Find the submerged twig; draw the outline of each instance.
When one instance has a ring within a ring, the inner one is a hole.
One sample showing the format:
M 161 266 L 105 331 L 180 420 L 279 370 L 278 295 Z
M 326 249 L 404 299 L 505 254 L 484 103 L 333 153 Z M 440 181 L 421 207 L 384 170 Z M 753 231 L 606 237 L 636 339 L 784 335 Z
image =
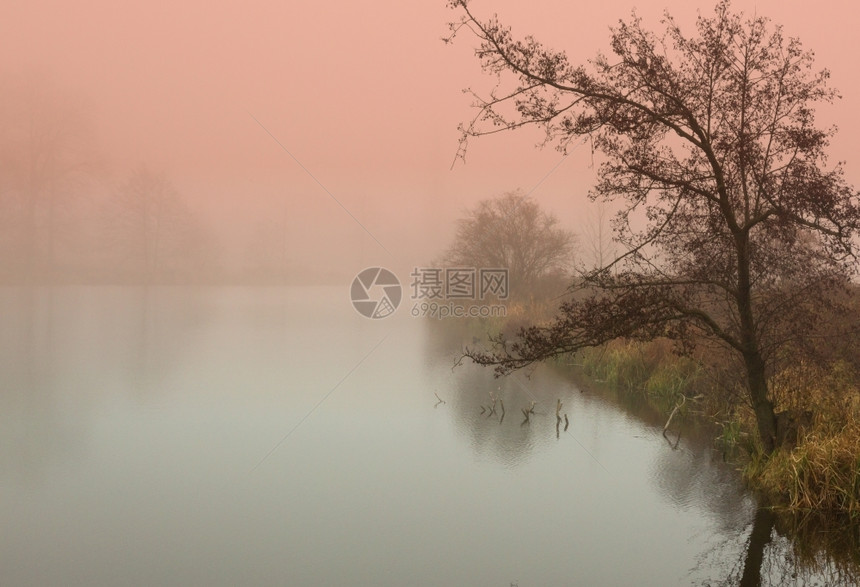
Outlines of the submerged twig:
M 666 432 L 669 427 L 672 420 L 677 411 L 685 404 L 686 400 L 686 395 L 681 394 L 682 399 L 681 402 L 677 403 L 672 411 L 669 416 L 663 429 L 663 434 L 665 437 Z
M 671 449 L 676 450 L 678 447 L 681 437 L 681 432 L 679 428 L 677 439 L 676 437 L 674 443 L 664 431 L 663 436 L 666 441 L 669 445 Z M 725 453 L 723 453 L 724 459 L 725 462 Z

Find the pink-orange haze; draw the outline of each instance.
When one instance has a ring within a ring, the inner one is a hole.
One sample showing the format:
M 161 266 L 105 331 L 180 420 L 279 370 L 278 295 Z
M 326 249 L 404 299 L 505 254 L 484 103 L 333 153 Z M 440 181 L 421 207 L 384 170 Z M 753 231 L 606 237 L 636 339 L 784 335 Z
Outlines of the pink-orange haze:
M 143 2 L 6 0 L 0 13 L 0 85 L 0 101 L 20 108 L 31 100 L 50 104 L 33 112 L 50 112 L 58 104 L 74 104 L 86 127 L 89 179 L 75 187 L 85 197 L 108 199 L 142 165 L 167 177 L 190 211 L 213 236 L 209 242 L 222 263 L 234 269 L 274 248 L 273 260 L 310 279 L 341 278 L 369 265 L 388 265 L 401 271 L 433 260 L 451 239 L 455 220 L 475 202 L 517 188 L 529 191 L 568 227 L 577 232 L 589 210 L 586 194 L 596 175 L 587 146 L 565 158 L 552 148 L 537 149 L 541 133 L 528 130 L 472 140 L 466 161 L 452 165 L 458 144 L 458 124 L 474 115 L 465 87 L 488 90 L 495 80 L 483 74 L 473 53 L 475 38 L 464 35 L 451 45 L 441 42 L 456 15 L 443 0 L 354 2 L 348 1 Z M 819 113 L 820 120 L 840 126 L 831 155 L 845 161 L 849 182 L 860 185 L 860 93 L 858 11 L 851 2 L 737 1 L 733 8 L 772 18 L 816 53 L 818 67 L 828 67 L 843 99 Z M 563 0 L 503 1 L 473 0 L 472 10 L 483 17 L 495 13 L 519 35 L 531 34 L 579 63 L 608 48 L 609 27 L 635 10 L 656 29 L 665 8 L 689 31 L 697 12 L 712 13 L 713 2 L 607 0 L 588 4 Z M 3 124 L 20 125 L 20 117 L 2 119 Z M 91 210 L 90 217 L 103 221 L 105 215 Z

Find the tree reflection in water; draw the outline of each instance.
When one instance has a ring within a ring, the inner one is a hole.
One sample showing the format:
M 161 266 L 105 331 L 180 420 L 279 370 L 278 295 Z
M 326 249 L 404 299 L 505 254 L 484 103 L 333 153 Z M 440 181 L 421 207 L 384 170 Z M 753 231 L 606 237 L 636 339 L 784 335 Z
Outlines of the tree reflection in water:
M 840 523 L 836 519 L 818 517 L 814 515 L 779 512 L 767 507 L 760 507 L 756 511 L 749 530 L 737 538 L 729 539 L 709 552 L 707 558 L 715 561 L 726 558 L 726 551 L 736 550 L 739 554 L 734 558 L 732 566 L 726 570 L 726 579 L 720 583 L 706 582 L 701 584 L 711 587 L 716 585 L 746 587 L 755 587 L 765 585 L 791 585 L 854 586 L 860 583 L 860 554 L 859 525 L 855 523 Z M 737 550 L 738 542 L 743 548 Z
M 673 420 L 672 432 L 651 466 L 651 481 L 665 498 L 677 508 L 702 507 L 715 514 L 716 526 L 713 546 L 698 556 L 697 563 L 688 574 L 690 583 L 705 586 L 812 585 L 831 586 L 860 584 L 860 525 L 826 517 L 780 512 L 757 504 L 757 498 L 745 488 L 735 467 L 713 448 L 713 432 L 700 424 Z M 536 378 L 516 381 L 517 376 L 494 380 L 489 370 L 466 368 L 452 372 L 450 405 L 457 427 L 469 438 L 476 453 L 489 455 L 510 466 L 525 463 L 550 439 L 558 438 L 552 427 L 560 422 L 555 417 L 556 400 L 560 398 L 574 415 L 583 407 L 577 400 L 608 403 L 660 436 L 667 416 L 631 394 L 617 394 L 587 382 L 588 393 L 571 395 L 570 373 L 541 371 Z M 498 414 L 490 418 L 480 414 L 480 406 L 489 404 L 488 389 L 503 399 L 508 410 L 517 412 L 536 398 L 538 416 L 525 425 L 500 425 Z M 463 333 L 432 325 L 428 330 L 427 351 L 435 356 L 450 355 L 454 364 L 454 351 L 461 347 Z

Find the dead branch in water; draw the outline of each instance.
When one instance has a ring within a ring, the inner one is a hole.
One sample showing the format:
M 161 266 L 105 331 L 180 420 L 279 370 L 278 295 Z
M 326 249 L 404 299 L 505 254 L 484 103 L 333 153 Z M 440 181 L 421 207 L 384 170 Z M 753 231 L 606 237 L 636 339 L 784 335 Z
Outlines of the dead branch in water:
M 673 418 L 677 412 L 685 403 L 687 399 L 685 395 L 681 394 L 682 400 L 676 404 L 674 408 L 670 414 L 668 419 L 663 429 L 663 435 L 665 436 L 668 429 Z
M 679 428 L 677 437 L 674 442 L 670 439 L 668 435 L 664 432 L 663 436 L 669 445 L 672 450 L 677 450 L 681 437 L 681 432 Z

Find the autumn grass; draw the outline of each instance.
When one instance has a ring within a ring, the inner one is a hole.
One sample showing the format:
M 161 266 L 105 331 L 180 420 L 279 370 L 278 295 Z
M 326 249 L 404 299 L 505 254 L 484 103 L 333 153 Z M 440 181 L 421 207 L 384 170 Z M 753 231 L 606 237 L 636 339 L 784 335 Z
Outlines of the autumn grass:
M 499 305 L 504 306 L 505 310 L 503 315 L 475 317 L 451 317 L 441 320 L 434 316 L 427 317 L 433 321 L 445 325 L 449 330 L 458 331 L 473 339 L 473 343 L 481 342 L 488 343 L 490 338 L 503 334 L 509 338 L 515 338 L 521 328 L 536 325 L 545 325 L 550 323 L 558 312 L 558 303 L 551 298 L 547 299 L 531 297 L 524 299 L 517 297 L 513 297 L 505 300 L 494 299 L 487 299 L 475 306 L 486 305 Z
M 814 432 L 805 436 L 799 445 L 790 450 L 781 449 L 766 460 L 753 459 L 745 472 L 752 485 L 767 495 L 770 500 L 796 510 L 836 512 L 847 514 L 853 519 L 860 519 L 860 426 L 855 422 L 835 435 L 821 435 Z
M 774 399 L 781 408 L 794 413 L 811 413 L 810 421 L 798 429 L 796 444 L 782 447 L 768 458 L 764 458 L 759 451 L 754 451 L 743 472 L 750 485 L 768 497 L 769 501 L 792 510 L 826 512 L 848 516 L 852 519 L 860 520 L 860 389 L 857 385 L 857 376 L 847 364 L 838 361 L 827 370 L 800 362 L 774 377 L 771 383 Z
M 647 343 L 631 341 L 616 341 L 597 349 L 588 349 L 580 353 L 580 363 L 586 375 L 616 390 L 630 394 L 639 395 L 647 399 L 657 407 L 668 413 L 683 396 L 689 396 L 693 394 L 702 373 L 694 362 L 673 355 L 667 341 L 658 341 Z

